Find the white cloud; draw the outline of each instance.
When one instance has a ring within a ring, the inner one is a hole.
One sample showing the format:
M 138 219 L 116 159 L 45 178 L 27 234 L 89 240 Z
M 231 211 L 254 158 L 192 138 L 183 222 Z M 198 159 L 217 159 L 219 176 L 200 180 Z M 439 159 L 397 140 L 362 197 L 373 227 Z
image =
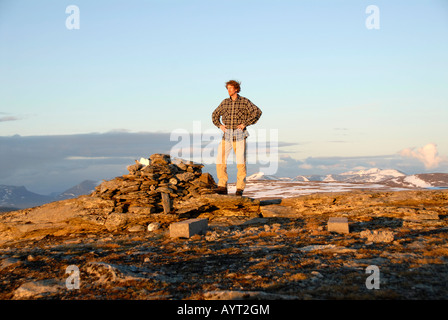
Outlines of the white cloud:
M 437 145 L 433 143 L 430 143 L 416 150 L 413 148 L 407 148 L 400 151 L 400 155 L 404 157 L 414 158 L 418 160 L 424 164 L 425 168 L 432 169 L 438 167 L 444 159 L 444 158 L 438 155 Z

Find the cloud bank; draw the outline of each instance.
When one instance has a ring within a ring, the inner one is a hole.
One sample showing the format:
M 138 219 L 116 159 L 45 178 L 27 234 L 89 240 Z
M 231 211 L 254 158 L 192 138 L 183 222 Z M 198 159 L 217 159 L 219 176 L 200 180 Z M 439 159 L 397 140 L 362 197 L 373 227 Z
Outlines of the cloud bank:
M 21 118 L 13 116 L 2 116 L 4 117 L 0 117 L 0 122 L 16 121 L 21 120 Z
M 372 156 L 342 157 L 310 157 L 301 160 L 293 158 L 287 155 L 281 155 L 279 165 L 279 176 L 287 176 L 294 177 L 293 172 L 299 172 L 295 175 L 330 174 L 337 174 L 353 170 L 357 170 L 373 168 L 390 169 L 396 169 L 408 174 L 412 174 L 430 172 L 444 172 L 448 173 L 448 157 L 439 155 L 436 144 L 431 143 L 419 148 L 407 148 L 400 151 L 395 154 Z
M 0 184 L 23 186 L 34 192 L 42 194 L 48 194 L 52 192 L 61 192 L 85 180 L 93 180 L 110 179 L 126 172 L 126 166 L 133 163 L 136 158 L 147 157 L 154 153 L 168 153 L 172 144 L 169 133 L 135 133 L 109 132 L 111 133 L 46 136 L 26 136 L 0 137 L 0 148 L 1 152 L 0 163 Z
M 404 149 L 400 151 L 400 156 L 407 157 L 416 159 L 424 164 L 425 168 L 430 169 L 437 168 L 443 161 L 447 160 L 438 155 L 437 145 L 433 143 L 430 143 L 416 150 L 414 148 L 410 148 Z

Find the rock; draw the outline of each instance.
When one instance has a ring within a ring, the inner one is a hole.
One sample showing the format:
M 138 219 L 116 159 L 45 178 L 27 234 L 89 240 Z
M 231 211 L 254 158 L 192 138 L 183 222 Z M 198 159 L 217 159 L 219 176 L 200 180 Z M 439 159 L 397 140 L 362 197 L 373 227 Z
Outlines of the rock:
M 140 225 L 134 225 L 128 228 L 129 233 L 130 232 L 140 232 L 145 231 L 146 228 L 144 226 Z
M 271 204 L 273 205 L 265 205 L 260 207 L 262 217 L 277 217 L 292 218 L 296 218 L 299 216 L 298 215 L 295 209 L 291 207 L 279 205 Z
M 198 195 L 193 198 L 175 204 L 175 212 L 185 215 L 191 213 L 195 213 L 195 214 L 208 212 L 214 216 L 241 216 L 258 217 L 260 212 L 260 201 L 258 200 L 245 197 L 239 197 L 231 195 L 209 194 Z
M 164 154 L 154 154 L 150 156 L 149 159 L 150 160 L 152 165 L 167 165 L 171 162 L 170 159 L 170 155 Z
M 167 214 L 171 213 L 172 209 L 172 205 L 170 197 L 168 193 L 162 193 L 162 203 L 163 209 L 165 214 Z
M 19 260 L 14 258 L 7 258 L 5 259 L 0 260 L 0 271 L 2 271 L 4 269 L 9 268 L 7 267 L 18 265 L 23 263 Z
M 434 220 L 439 220 L 439 215 L 435 212 L 422 212 L 424 213 L 418 212 L 420 213 L 414 213 L 410 215 L 407 215 L 402 219 L 406 220 L 411 221 L 415 221 Z
M 171 238 L 189 238 L 197 234 L 204 235 L 206 234 L 208 226 L 208 219 L 188 219 L 188 220 L 177 222 L 171 224 L 169 229 Z
M 177 174 L 176 173 L 176 177 L 178 180 L 186 182 L 191 180 L 195 178 L 195 175 L 193 173 L 189 172 L 185 172 Z
M 206 184 L 207 185 L 215 185 L 215 182 L 211 174 L 207 173 L 202 173 L 198 180 Z
M 85 272 L 98 278 L 95 282 L 101 283 L 105 283 L 105 284 L 116 281 L 123 277 L 120 271 L 115 267 L 107 263 L 99 262 L 88 262 L 84 268 Z
M 136 162 L 136 163 L 127 167 L 127 171 L 128 170 L 130 174 L 134 174 L 139 170 L 142 168 L 143 168 L 143 164 Z
M 245 197 L 239 197 L 231 195 L 210 194 L 206 194 L 199 197 L 204 201 L 218 208 L 221 214 L 236 215 L 258 217 L 260 212 L 260 201 L 256 199 L 253 199 Z
M 61 290 L 65 288 L 64 284 L 60 281 L 50 279 L 48 280 L 42 280 L 36 281 L 26 282 L 19 287 L 19 288 L 14 291 L 13 296 L 13 300 L 29 299 L 33 298 L 33 299 L 45 297 L 47 295 L 54 294 Z
M 137 206 L 133 205 L 128 208 L 128 212 L 131 213 L 139 214 L 144 215 L 149 215 L 156 212 L 156 208 L 153 206 Z
M 149 159 L 141 158 L 140 159 L 138 162 L 144 166 L 146 166 L 150 165 L 150 161 Z
M 123 213 L 113 213 L 108 216 L 106 221 L 105 223 L 105 227 L 110 231 L 115 231 L 120 229 L 124 227 L 127 223 L 128 222 L 127 215 Z
M 370 242 L 392 242 L 394 239 L 394 234 L 392 231 L 386 230 L 375 230 L 371 231 L 369 230 L 365 230 L 360 233 L 360 237 L 365 238 Z
M 295 300 L 299 298 L 293 296 L 281 294 L 262 292 L 264 291 L 249 291 L 227 290 L 218 290 L 214 291 L 204 292 L 204 299 L 207 300 Z
M 307 246 L 300 248 L 300 251 L 306 252 L 310 251 L 319 250 L 324 250 L 335 249 L 336 247 L 335 245 L 331 244 L 326 244 L 324 245 L 313 245 Z
M 159 229 L 161 225 L 159 225 L 161 224 L 157 222 L 153 222 L 149 224 L 148 223 L 147 230 L 147 231 L 151 232 Z
M 329 232 L 345 233 L 349 233 L 349 230 L 348 219 L 344 217 L 330 217 L 328 221 L 327 227 Z
M 317 278 L 323 278 L 323 275 L 317 271 L 312 271 L 311 274 L 312 275 L 316 277 Z

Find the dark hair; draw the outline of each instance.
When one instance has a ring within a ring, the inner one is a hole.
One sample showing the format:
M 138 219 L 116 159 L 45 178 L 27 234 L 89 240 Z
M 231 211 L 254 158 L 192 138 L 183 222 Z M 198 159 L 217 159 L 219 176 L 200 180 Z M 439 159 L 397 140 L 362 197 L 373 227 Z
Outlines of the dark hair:
M 234 87 L 237 91 L 238 94 L 241 90 L 241 82 L 239 82 L 235 80 L 228 80 L 230 81 L 226 82 L 226 88 L 230 85 Z

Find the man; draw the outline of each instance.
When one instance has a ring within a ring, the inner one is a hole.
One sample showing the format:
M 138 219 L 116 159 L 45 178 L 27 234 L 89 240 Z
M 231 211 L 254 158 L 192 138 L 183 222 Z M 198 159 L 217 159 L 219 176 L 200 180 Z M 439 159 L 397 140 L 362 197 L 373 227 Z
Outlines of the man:
M 261 110 L 248 99 L 239 95 L 241 89 L 240 83 L 232 79 L 225 84 L 230 98 L 225 98 L 212 114 L 212 123 L 223 131 L 223 136 L 218 148 L 217 162 L 216 166 L 218 182 L 217 194 L 227 194 L 227 183 L 228 179 L 227 168 L 227 159 L 232 147 L 236 155 L 237 165 L 237 170 L 236 195 L 242 196 L 246 183 L 246 138 L 250 135 L 245 127 L 255 124 L 262 114 Z

